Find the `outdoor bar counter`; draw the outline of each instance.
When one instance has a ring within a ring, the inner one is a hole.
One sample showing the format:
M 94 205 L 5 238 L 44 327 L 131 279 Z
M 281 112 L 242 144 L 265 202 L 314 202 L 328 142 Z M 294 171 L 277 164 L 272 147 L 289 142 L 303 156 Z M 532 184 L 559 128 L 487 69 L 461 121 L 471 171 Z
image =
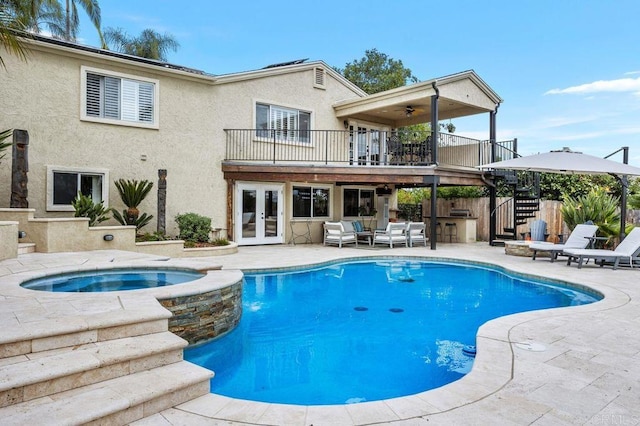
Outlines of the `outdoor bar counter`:
M 477 235 L 477 217 L 459 216 L 438 216 L 437 221 L 440 225 L 441 231 L 438 229 L 439 237 L 439 241 L 446 242 L 450 241 L 449 235 L 446 224 L 449 223 L 455 223 L 457 230 L 457 242 L 462 243 L 475 243 Z M 427 228 L 428 233 L 430 229 L 430 217 L 423 217 Z M 451 241 L 456 242 L 455 233 Z

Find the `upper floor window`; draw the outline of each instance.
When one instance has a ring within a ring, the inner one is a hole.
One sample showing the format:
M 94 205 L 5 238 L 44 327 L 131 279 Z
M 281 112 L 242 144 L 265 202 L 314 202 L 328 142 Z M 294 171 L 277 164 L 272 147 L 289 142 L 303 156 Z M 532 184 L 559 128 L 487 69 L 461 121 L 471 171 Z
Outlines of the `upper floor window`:
M 275 138 L 280 141 L 301 142 L 308 143 L 310 139 L 311 116 L 310 112 L 271 105 L 256 103 L 256 122 L 257 136 L 264 138 Z
M 82 119 L 128 125 L 157 128 L 157 106 L 158 80 L 133 77 L 115 73 L 83 67 L 82 71 L 83 81 L 83 104 Z

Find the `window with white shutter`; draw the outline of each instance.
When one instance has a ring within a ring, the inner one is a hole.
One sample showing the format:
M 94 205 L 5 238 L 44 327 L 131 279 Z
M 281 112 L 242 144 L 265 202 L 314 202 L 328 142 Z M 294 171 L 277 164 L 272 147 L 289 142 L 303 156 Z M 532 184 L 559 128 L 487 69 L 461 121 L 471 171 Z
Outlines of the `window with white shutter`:
M 289 142 L 299 142 L 306 143 L 310 142 L 310 132 L 311 128 L 310 123 L 311 115 L 309 112 L 272 105 L 260 104 L 256 104 L 256 126 L 258 137 L 275 137 L 278 141 Z
M 158 80 L 132 78 L 118 73 L 113 73 L 83 67 L 83 104 L 82 119 L 101 122 L 157 128 L 158 109 L 157 104 Z

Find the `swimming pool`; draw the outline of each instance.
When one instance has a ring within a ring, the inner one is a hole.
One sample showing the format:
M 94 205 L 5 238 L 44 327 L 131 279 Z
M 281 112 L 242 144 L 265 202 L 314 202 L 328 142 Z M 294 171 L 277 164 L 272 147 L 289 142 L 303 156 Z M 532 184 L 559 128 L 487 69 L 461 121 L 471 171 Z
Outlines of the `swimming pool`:
M 378 400 L 413 394 L 439 387 L 463 377 L 472 367 L 473 359 L 462 352 L 465 346 L 474 344 L 478 327 L 491 319 L 517 312 L 590 303 L 600 298 L 597 294 L 508 274 L 498 268 L 447 262 L 381 259 L 332 264 L 311 270 L 277 273 L 246 274 L 243 294 L 243 317 L 235 330 L 214 342 L 185 350 L 185 358 L 215 371 L 216 375 L 211 382 L 211 392 L 237 398 L 268 402 L 309 405 L 340 404 Z
M 20 285 L 24 288 L 34 290 L 56 292 L 104 292 L 146 289 L 173 285 L 195 280 L 201 278 L 205 274 L 192 270 L 153 268 L 122 268 L 120 269 L 108 269 L 66 273 L 47 276 L 26 281 Z

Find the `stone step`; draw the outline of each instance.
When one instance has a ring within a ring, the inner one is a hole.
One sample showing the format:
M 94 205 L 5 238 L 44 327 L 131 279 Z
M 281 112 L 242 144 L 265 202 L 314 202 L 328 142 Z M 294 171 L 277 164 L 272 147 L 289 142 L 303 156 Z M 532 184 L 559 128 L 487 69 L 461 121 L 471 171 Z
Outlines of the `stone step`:
M 72 318 L 67 317 L 63 320 L 52 319 L 15 324 L 10 327 L 6 327 L 0 335 L 0 359 L 55 349 L 75 346 L 109 340 L 156 333 L 167 331 L 170 313 L 154 300 L 152 304 L 144 305 L 139 305 L 138 309 L 123 309 L 92 314 L 79 315 Z
M 208 393 L 210 380 L 213 375 L 211 371 L 185 361 L 171 364 L 104 381 L 94 384 L 9 406 L 0 409 L 0 418 L 3 424 L 53 424 L 60 425 L 83 424 L 125 424 L 138 420 Z
M 35 253 L 36 249 L 36 244 L 34 243 L 19 243 L 18 246 L 18 255 L 22 254 Z
M 0 407 L 31 400 L 121 376 L 182 361 L 182 349 L 188 344 L 185 340 L 165 330 L 164 332 L 86 344 L 73 347 L 39 352 L 4 359 L 0 371 Z

